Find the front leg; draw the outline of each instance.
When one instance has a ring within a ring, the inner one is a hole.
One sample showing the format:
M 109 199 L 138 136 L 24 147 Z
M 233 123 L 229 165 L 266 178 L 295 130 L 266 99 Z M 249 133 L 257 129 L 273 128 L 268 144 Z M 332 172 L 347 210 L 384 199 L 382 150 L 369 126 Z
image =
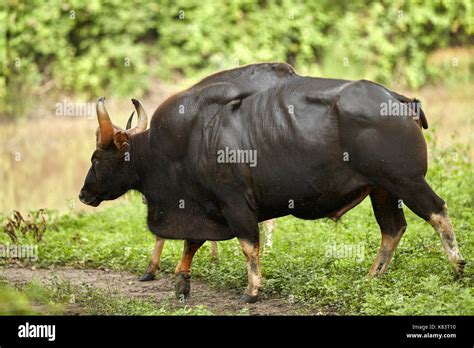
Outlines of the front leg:
M 189 296 L 190 292 L 190 273 L 192 261 L 195 254 L 199 248 L 203 245 L 205 241 L 203 240 L 198 241 L 194 240 L 185 240 L 183 252 L 181 260 L 179 261 L 175 271 L 175 287 L 176 295 L 179 300 L 184 303 Z
M 262 278 L 260 268 L 259 247 L 259 243 L 252 243 L 245 239 L 239 239 L 240 244 L 247 261 L 248 285 L 246 290 L 241 300 L 246 303 L 251 303 L 256 302 L 258 293 L 262 286 Z
M 247 288 L 241 300 L 247 303 L 251 303 L 256 301 L 259 290 L 262 285 L 262 280 L 260 271 L 259 248 L 259 231 L 257 218 L 254 210 L 251 209 L 246 198 L 238 195 L 227 195 L 228 202 L 223 206 L 222 211 L 234 235 L 238 238 L 247 262 L 248 284 Z
M 155 279 L 155 275 L 156 271 L 159 267 L 161 256 L 162 251 L 164 244 L 164 239 L 162 239 L 158 237 L 156 237 L 155 247 L 154 248 L 151 259 L 146 271 L 145 272 L 139 279 L 139 281 L 150 281 Z

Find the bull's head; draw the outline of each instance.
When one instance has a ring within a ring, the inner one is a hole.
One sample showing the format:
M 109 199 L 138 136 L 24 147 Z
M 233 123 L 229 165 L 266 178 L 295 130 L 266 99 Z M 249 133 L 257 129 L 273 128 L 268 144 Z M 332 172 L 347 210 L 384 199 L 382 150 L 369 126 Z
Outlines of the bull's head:
M 97 115 L 99 126 L 96 133 L 96 149 L 93 154 L 91 160 L 92 164 L 88 172 L 82 189 L 79 195 L 79 199 L 85 204 L 93 206 L 97 206 L 104 200 L 113 200 L 125 193 L 131 188 L 130 184 L 135 179 L 130 160 L 130 151 L 131 139 L 134 135 L 145 131 L 147 127 L 147 116 L 144 109 L 137 99 L 131 99 L 138 115 L 138 123 L 134 128 L 130 129 L 133 112 L 130 118 L 125 131 L 112 123 L 104 104 L 105 97 L 100 97 L 97 105 Z

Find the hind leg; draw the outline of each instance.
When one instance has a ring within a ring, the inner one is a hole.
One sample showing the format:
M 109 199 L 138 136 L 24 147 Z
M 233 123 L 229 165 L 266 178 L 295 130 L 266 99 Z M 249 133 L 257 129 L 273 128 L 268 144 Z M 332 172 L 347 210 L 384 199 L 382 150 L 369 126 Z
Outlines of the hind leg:
M 450 263 L 458 276 L 462 274 L 464 269 L 465 263 L 458 246 L 451 221 L 450 220 L 446 203 L 433 191 L 423 177 L 419 177 L 414 179 L 410 179 L 406 178 L 397 185 L 392 187 L 391 192 L 395 192 L 411 210 L 430 224 L 439 234 L 445 251 L 448 257 Z
M 211 241 L 211 257 L 213 260 L 217 260 L 218 258 L 218 249 L 217 242 L 215 241 Z
M 440 236 L 444 249 L 448 257 L 450 263 L 458 276 L 462 275 L 464 271 L 464 267 L 466 263 L 463 257 L 460 252 L 457 241 L 455 236 L 453 227 L 448 213 L 448 209 L 446 204 L 444 204 L 441 211 L 437 213 L 433 212 L 430 216 L 428 223 L 437 231 Z
M 386 191 L 380 190 L 374 190 L 370 195 L 371 200 L 375 216 L 381 230 L 382 236 L 381 245 L 375 260 L 369 272 L 369 277 L 371 278 L 382 275 L 386 270 L 389 264 L 402 236 L 405 231 L 407 226 L 402 209 L 398 207 L 398 200 Z
M 276 224 L 276 219 L 271 219 L 263 222 L 264 223 L 259 224 L 259 226 L 262 226 L 261 230 L 263 230 L 263 233 L 265 237 L 265 243 L 263 248 L 265 253 L 269 253 L 272 248 L 273 238 L 273 232 L 275 228 Z

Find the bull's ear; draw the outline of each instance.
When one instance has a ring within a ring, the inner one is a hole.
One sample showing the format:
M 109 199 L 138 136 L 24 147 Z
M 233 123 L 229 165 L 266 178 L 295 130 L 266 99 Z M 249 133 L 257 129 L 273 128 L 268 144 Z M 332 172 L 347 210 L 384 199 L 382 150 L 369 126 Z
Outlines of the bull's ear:
M 121 150 L 130 145 L 129 142 L 130 137 L 129 136 L 125 131 L 119 131 L 115 133 L 114 138 L 114 143 L 117 148 L 117 149 Z

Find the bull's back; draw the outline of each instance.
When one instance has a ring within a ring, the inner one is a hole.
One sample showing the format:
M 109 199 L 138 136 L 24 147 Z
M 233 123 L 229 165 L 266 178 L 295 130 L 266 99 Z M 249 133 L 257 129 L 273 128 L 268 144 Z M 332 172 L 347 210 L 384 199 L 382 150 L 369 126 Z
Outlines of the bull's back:
M 222 110 L 212 132 L 218 135 L 209 154 L 226 148 L 238 150 L 255 151 L 256 165 L 249 168 L 252 179 L 252 188 L 259 206 L 262 220 L 267 218 L 291 214 L 305 218 L 313 218 L 326 216 L 348 200 L 353 192 L 365 184 L 364 180 L 345 163 L 340 138 L 337 116 L 332 108 L 325 104 L 308 102 L 306 96 L 308 87 L 312 81 L 302 77 L 300 83 L 290 84 L 261 93 L 244 99 L 238 109 L 227 108 Z M 217 169 L 222 172 L 243 170 L 245 166 L 233 164 L 221 164 Z M 330 80 L 331 88 L 335 88 L 345 82 Z M 325 87 L 318 83 L 317 88 Z

